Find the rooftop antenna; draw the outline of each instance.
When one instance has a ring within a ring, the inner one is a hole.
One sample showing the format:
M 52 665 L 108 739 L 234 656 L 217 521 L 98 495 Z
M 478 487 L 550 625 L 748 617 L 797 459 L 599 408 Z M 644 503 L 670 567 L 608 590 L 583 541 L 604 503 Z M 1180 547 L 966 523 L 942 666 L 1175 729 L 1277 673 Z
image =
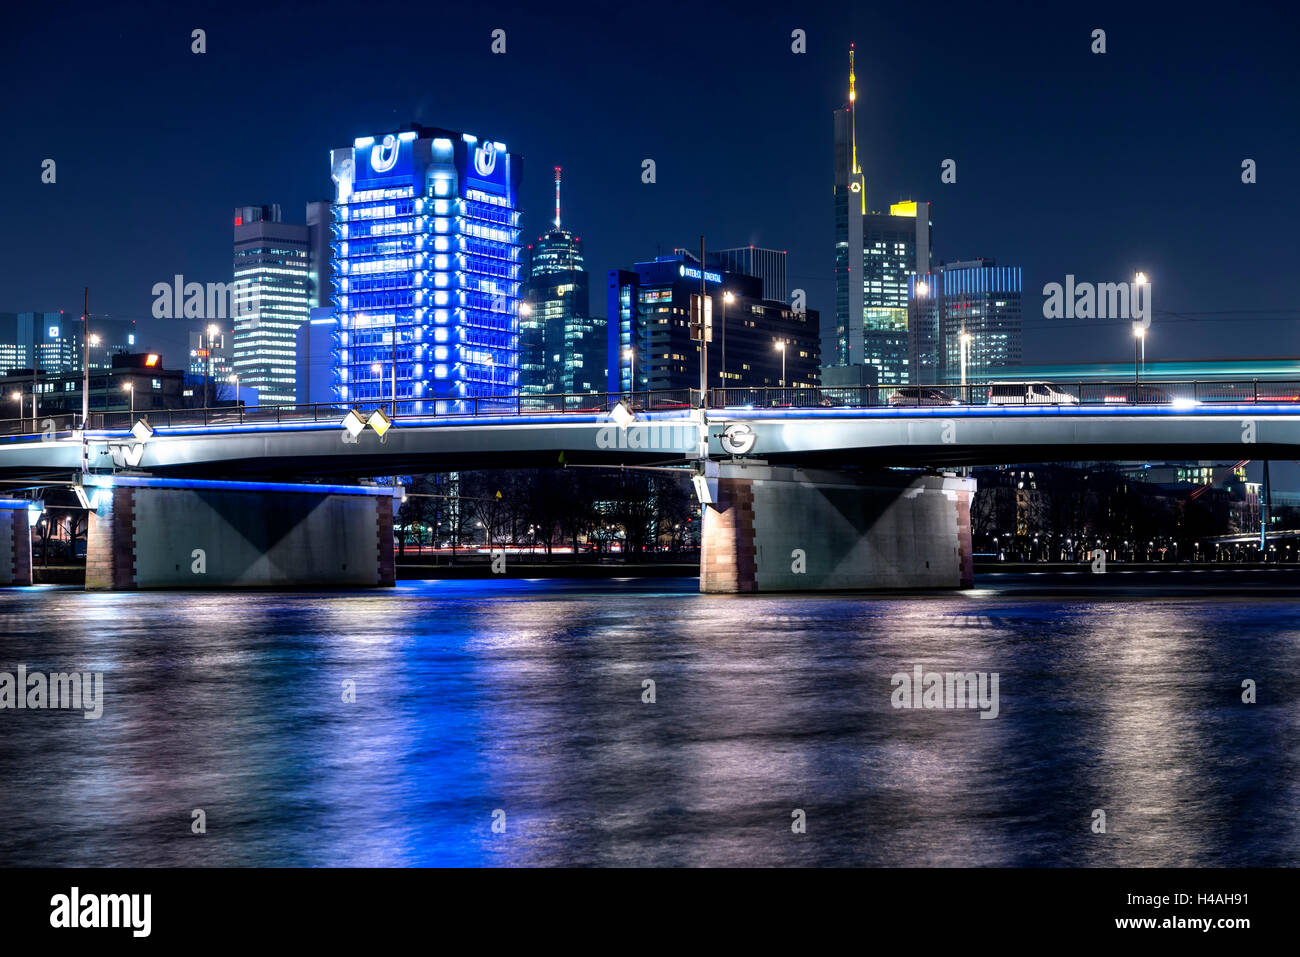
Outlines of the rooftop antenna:
M 555 229 L 559 230 L 561 225 L 560 202 L 561 174 L 561 167 L 557 166 L 554 168 L 555 176 Z

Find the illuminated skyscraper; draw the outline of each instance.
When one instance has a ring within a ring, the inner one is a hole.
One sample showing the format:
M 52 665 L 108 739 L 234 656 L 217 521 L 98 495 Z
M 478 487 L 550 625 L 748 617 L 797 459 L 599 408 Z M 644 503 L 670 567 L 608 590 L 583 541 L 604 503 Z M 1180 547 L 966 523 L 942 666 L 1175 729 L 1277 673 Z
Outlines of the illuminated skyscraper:
M 561 168 L 555 167 L 556 203 L 553 227 L 530 248 L 529 276 L 526 293 L 528 308 L 520 316 L 520 391 L 526 395 L 577 393 L 603 390 L 605 385 L 605 350 L 604 322 L 589 317 L 589 276 L 585 270 L 581 239 L 561 227 L 560 204 Z
M 294 403 L 295 388 L 295 336 L 299 325 L 307 319 L 312 304 L 310 227 L 283 223 L 279 204 L 236 208 L 234 218 L 234 314 L 229 323 L 217 321 L 223 334 L 228 324 L 233 324 L 233 369 L 242 385 L 257 388 L 263 404 Z
M 851 44 L 849 58 L 849 99 L 834 115 L 835 308 L 833 323 L 822 330 L 822 352 L 826 365 L 833 369 L 822 377 L 825 385 L 853 385 L 869 382 L 893 384 L 911 381 L 909 357 L 908 275 L 929 270 L 931 250 L 930 204 L 907 201 L 892 205 L 889 213 L 868 212 L 865 178 L 857 156 L 855 118 L 856 101 L 855 52 Z
M 968 384 L 999 374 L 997 370 L 1020 365 L 1022 360 L 1022 279 L 1020 267 L 998 266 L 993 258 L 942 264 L 931 272 L 912 278 L 912 314 L 917 318 L 922 338 L 922 376 L 927 382 L 960 383 L 962 334 L 967 335 L 966 380 Z M 925 294 L 917 294 L 916 282 L 925 282 Z
M 443 412 L 463 409 L 471 397 L 512 394 L 518 388 L 520 261 L 517 197 L 523 158 L 509 153 L 503 143 L 447 130 L 414 125 L 385 135 L 364 137 L 331 153 L 332 176 L 336 185 L 332 243 L 333 303 L 338 322 L 333 357 L 334 392 L 340 403 L 382 403 L 392 396 L 395 367 L 398 412 Z

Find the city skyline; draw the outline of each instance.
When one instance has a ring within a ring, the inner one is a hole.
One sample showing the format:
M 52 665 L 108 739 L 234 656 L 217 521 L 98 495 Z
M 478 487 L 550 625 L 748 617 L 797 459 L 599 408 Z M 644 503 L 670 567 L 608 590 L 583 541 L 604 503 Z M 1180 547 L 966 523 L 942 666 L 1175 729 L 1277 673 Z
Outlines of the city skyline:
M 219 221 L 240 201 L 282 203 L 287 209 L 328 194 L 321 146 L 413 120 L 449 127 L 502 129 L 536 170 L 562 165 L 584 184 L 566 217 L 581 224 L 589 271 L 597 275 L 690 242 L 703 230 L 711 247 L 762 246 L 790 251 L 789 288 L 806 290 L 809 306 L 831 315 L 833 279 L 825 186 L 831 167 L 830 114 L 844 100 L 844 52 L 857 41 L 859 153 L 873 209 L 908 198 L 934 204 L 934 263 L 988 257 L 1023 266 L 1025 278 L 1025 361 L 1046 361 L 1067 354 L 1105 360 L 1123 357 L 1129 344 L 1115 325 L 1041 319 L 1039 289 L 1069 273 L 1097 281 L 1123 280 L 1142 267 L 1154 283 L 1157 321 L 1180 322 L 1177 336 L 1151 335 L 1152 354 L 1183 358 L 1208 354 L 1229 339 L 1234 355 L 1276 354 L 1283 308 L 1284 223 L 1297 200 L 1278 189 L 1294 131 L 1264 122 L 1284 106 L 1276 87 L 1260 81 L 1251 96 L 1231 96 L 1246 79 L 1222 78 L 1210 95 L 1195 96 L 1202 126 L 1215 125 L 1217 143 L 1234 127 L 1247 127 L 1241 147 L 1211 170 L 1202 149 L 1191 166 L 1174 147 L 1190 133 L 1183 101 L 1174 110 L 1131 51 L 1138 42 L 1168 70 L 1215 63 L 1213 43 L 1179 25 L 1133 15 L 1109 24 L 1110 48 L 1101 56 L 1088 51 L 1091 23 L 1037 13 L 1000 24 L 998 37 L 954 10 L 928 29 L 935 62 L 962 42 L 1007 44 L 1031 34 L 1067 64 L 1030 84 L 1005 66 L 983 75 L 976 110 L 956 99 L 951 109 L 913 109 L 922 102 L 942 104 L 929 74 L 914 89 L 899 82 L 899 52 L 886 38 L 907 35 L 906 19 L 868 31 L 851 16 L 837 20 L 815 9 L 788 30 L 754 16 L 705 14 L 735 44 L 759 51 L 751 73 L 768 106 L 799 103 L 779 133 L 741 103 L 733 104 L 721 138 L 685 90 L 662 78 L 653 92 L 615 83 L 591 86 L 566 75 L 554 81 L 613 121 L 620 133 L 593 145 L 570 114 L 539 123 L 521 75 L 542 56 L 542 41 L 561 42 L 566 21 L 502 13 L 508 52 L 492 55 L 490 29 L 467 18 L 448 26 L 466 37 L 454 55 L 488 79 L 458 84 L 451 97 L 436 97 L 399 78 L 368 100 L 322 78 L 327 106 L 306 108 L 288 120 L 254 122 L 243 136 L 267 145 L 253 153 L 205 149 L 207 129 L 194 126 L 193 145 L 153 146 L 199 182 L 176 191 L 175 208 L 156 211 L 146 235 L 137 234 L 132 217 L 114 211 L 143 169 L 134 161 L 96 203 L 105 225 L 65 238 L 57 257 L 40 241 L 15 251 L 0 274 L 6 309 L 77 309 L 80 287 L 91 286 L 91 313 L 147 320 L 151 284 L 179 272 L 203 282 L 226 279 Z M 17 152 L 1 161 L 17 189 L 18 214 L 43 217 L 54 234 L 86 186 L 83 148 L 54 138 L 20 167 Z M 164 58 L 182 91 L 149 91 L 161 104 L 183 92 L 216 109 L 207 62 L 244 56 L 230 46 L 230 25 L 214 14 L 204 55 L 189 53 L 189 30 L 168 16 L 142 32 L 154 44 L 171 35 L 178 49 Z M 525 176 L 521 204 L 524 235 L 539 235 L 550 218 L 549 177 Z M 1122 76 L 1126 97 L 1139 79 L 1141 121 L 1120 111 L 1109 126 L 1097 121 Z M 1092 104 L 1058 129 L 1034 103 L 1066 93 L 1070 102 Z M 621 97 L 663 110 L 631 132 L 608 102 Z M 1225 232 L 1208 227 L 1220 215 L 1274 240 L 1238 250 Z M 49 78 L 53 100 L 101 95 Z M 40 161 L 48 155 L 59 163 L 56 183 L 40 183 Z M 1160 141 L 1169 165 L 1153 171 L 1146 143 Z M 610 74 L 630 83 L 640 55 L 633 53 Z M 1241 158 L 1259 163 L 1259 183 L 1240 182 Z M 674 33 L 672 49 L 689 58 L 699 41 Z M 164 110 L 172 133 L 191 127 L 184 112 Z M 940 162 L 957 160 L 957 183 L 940 183 Z M 129 81 L 133 70 L 127 57 L 105 88 Z M 792 53 L 792 29 L 805 29 L 808 53 Z M 162 195 L 178 173 L 153 165 Z M 1223 336 L 1225 316 L 1188 316 L 1206 312 L 1237 314 L 1231 337 Z M 642 183 L 642 159 L 656 160 L 656 183 Z M 1064 130 L 1097 130 L 1084 148 Z M 615 31 L 621 14 L 610 13 L 593 25 Z M 292 16 L 273 6 L 269 21 L 286 27 Z M 792 136 L 806 145 L 795 152 L 777 147 Z M 1045 53 L 1029 51 L 1030 63 L 1046 70 Z M 1075 224 L 1065 234 L 1044 225 L 1053 220 Z M 972 130 L 991 133 L 972 148 Z M 142 148 L 128 138 L 121 153 Z M 150 320 L 145 330 L 171 334 Z M 481 51 L 468 40 L 481 32 Z M 595 63 L 610 55 L 596 47 Z

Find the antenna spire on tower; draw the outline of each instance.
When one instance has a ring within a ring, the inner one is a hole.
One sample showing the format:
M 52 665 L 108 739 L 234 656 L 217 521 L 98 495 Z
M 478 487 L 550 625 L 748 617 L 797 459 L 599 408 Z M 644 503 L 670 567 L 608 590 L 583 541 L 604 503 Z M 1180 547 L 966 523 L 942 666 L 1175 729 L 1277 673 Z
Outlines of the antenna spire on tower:
M 560 205 L 561 167 L 557 166 L 554 168 L 555 176 L 555 228 L 559 231 L 561 222 Z

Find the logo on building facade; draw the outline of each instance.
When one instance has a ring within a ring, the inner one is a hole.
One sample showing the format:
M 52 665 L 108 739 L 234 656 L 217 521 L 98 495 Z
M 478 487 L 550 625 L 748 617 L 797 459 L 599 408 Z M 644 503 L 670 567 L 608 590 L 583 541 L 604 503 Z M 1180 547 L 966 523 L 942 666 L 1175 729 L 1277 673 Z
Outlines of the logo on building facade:
M 474 154 L 474 163 L 476 171 L 481 177 L 489 177 L 493 174 L 496 164 L 496 151 L 493 143 L 486 143 L 476 148 Z
M 400 144 L 396 136 L 392 134 L 387 134 L 381 143 L 372 147 L 370 158 L 370 164 L 373 171 L 377 173 L 386 172 L 394 167 L 398 159 Z

